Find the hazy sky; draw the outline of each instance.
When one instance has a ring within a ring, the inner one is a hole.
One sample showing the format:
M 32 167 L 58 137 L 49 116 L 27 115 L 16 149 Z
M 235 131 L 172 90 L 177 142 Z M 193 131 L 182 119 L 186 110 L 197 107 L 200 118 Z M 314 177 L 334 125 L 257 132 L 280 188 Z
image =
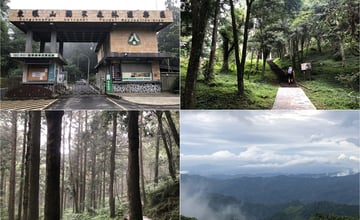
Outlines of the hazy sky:
M 310 172 L 308 173 L 341 171 L 346 172 L 350 170 L 358 172 L 360 159 L 359 132 L 359 111 L 354 111 L 181 111 L 181 160 L 182 172 L 208 174 L 221 173 L 225 174 L 282 172 L 297 173 Z
M 94 9 L 115 10 L 113 9 L 122 10 L 157 10 L 161 10 L 165 9 L 165 0 L 117 0 L 119 1 L 111 0 L 51 0 L 10 0 L 9 7 L 12 9 L 71 9 L 78 10 L 87 9 L 89 10 Z

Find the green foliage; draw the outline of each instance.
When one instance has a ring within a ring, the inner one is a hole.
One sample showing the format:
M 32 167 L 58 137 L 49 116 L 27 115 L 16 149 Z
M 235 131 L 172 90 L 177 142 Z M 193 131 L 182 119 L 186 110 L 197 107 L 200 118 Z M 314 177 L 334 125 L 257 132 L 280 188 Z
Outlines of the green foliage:
M 359 218 L 347 216 L 339 216 L 332 214 L 325 214 L 317 213 L 313 215 L 310 219 L 311 220 L 356 220 Z
M 244 79 L 249 76 L 249 79 L 245 79 L 245 92 L 244 96 L 240 97 L 237 92 L 237 77 L 235 71 L 235 64 L 231 62 L 229 66 L 230 70 L 226 73 L 220 73 L 220 64 L 215 62 L 215 80 L 207 84 L 203 80 L 203 76 L 199 76 L 196 91 L 196 108 L 201 109 L 271 109 L 277 92 L 277 82 L 275 74 L 273 74 L 267 66 L 266 68 L 264 77 L 254 71 L 255 62 L 254 60 L 252 70 L 250 75 L 250 62 L 246 62 Z M 182 57 L 181 62 L 181 67 L 182 91 L 183 91 L 185 83 L 187 59 Z M 258 64 L 261 65 L 262 61 Z
M 197 219 L 192 217 L 188 217 L 181 215 L 180 218 L 180 220 L 197 220 Z
M 179 219 L 179 181 L 175 181 L 168 180 L 170 181 L 165 181 L 149 192 L 148 197 L 148 206 L 146 207 L 145 214 L 151 218 L 161 220 L 172 220 Z

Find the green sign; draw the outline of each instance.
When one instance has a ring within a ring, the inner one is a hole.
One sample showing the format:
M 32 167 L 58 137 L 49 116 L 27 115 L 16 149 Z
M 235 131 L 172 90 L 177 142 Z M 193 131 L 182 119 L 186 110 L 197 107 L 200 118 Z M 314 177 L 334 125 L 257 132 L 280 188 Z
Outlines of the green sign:
M 113 92 L 112 83 L 112 79 L 111 74 L 107 74 L 106 77 L 106 93 L 111 93 Z

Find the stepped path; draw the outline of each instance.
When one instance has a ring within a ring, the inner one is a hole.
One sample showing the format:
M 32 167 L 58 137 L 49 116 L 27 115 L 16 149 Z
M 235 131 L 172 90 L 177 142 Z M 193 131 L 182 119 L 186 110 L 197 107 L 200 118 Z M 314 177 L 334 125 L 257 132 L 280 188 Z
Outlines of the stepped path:
M 274 104 L 272 109 L 275 110 L 316 110 L 315 106 L 312 103 L 301 88 L 296 86 L 296 84 L 287 85 L 286 80 L 286 76 L 284 72 L 275 64 L 270 60 L 268 62 L 272 70 L 278 77 L 280 84 L 280 86 L 277 93 Z

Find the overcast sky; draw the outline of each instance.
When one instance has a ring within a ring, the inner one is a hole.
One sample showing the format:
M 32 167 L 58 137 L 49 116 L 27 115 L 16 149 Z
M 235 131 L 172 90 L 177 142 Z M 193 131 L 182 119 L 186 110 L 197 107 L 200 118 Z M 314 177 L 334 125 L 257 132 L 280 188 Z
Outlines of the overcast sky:
M 11 0 L 8 6 L 12 9 L 62 9 L 85 10 L 85 9 L 92 10 L 96 9 L 111 10 L 147 10 L 161 10 L 165 9 L 165 0 L 117 0 L 119 1 L 111 0 L 51 0 Z
M 212 174 L 217 173 L 229 174 L 282 172 L 289 173 L 308 173 L 341 171 L 346 173 L 350 170 L 358 172 L 360 159 L 359 154 L 359 111 L 181 111 L 181 168 L 183 173 Z

